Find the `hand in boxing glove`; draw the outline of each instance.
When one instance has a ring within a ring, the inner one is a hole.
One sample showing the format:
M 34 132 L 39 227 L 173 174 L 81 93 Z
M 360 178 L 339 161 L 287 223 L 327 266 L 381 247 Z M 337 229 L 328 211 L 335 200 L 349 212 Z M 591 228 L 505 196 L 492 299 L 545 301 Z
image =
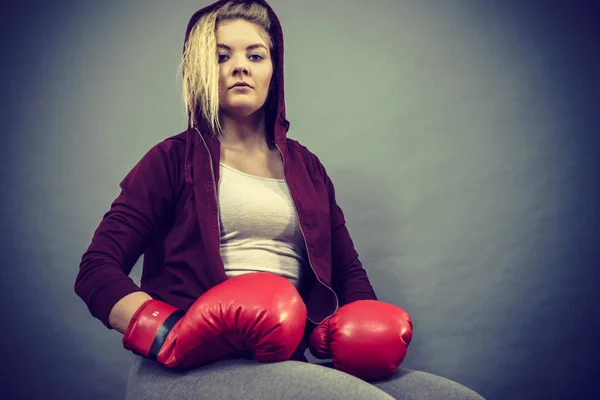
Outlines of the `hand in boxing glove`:
M 359 300 L 340 307 L 337 312 L 317 326 L 310 335 L 309 344 L 310 352 L 319 359 L 331 358 L 335 368 L 367 381 L 387 379 L 394 374 L 406 355 L 408 346 L 412 338 L 412 320 L 408 313 L 395 305 L 376 300 Z
M 306 307 L 296 289 L 287 279 L 271 273 L 260 272 L 245 274 L 233 277 L 212 288 L 199 297 L 186 312 L 154 299 L 144 303 L 133 316 L 123 337 L 123 346 L 135 353 L 152 359 L 169 368 L 183 368 L 203 365 L 233 355 L 251 352 L 258 362 L 277 362 L 289 359 L 301 341 L 306 321 Z

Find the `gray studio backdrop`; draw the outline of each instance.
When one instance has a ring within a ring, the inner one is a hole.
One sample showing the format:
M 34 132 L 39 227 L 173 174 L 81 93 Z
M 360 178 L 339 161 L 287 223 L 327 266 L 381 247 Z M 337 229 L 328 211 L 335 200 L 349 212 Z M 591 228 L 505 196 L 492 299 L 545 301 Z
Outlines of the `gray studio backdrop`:
M 290 135 L 319 155 L 333 179 L 356 245 L 379 298 L 407 309 L 414 319 L 414 338 L 403 366 L 438 374 L 467 385 L 489 399 L 598 399 L 598 284 L 598 202 L 597 175 L 599 74 L 598 17 L 593 2 L 448 0 L 424 1 L 272 0 L 286 34 L 286 88 Z M 120 334 L 108 330 L 92 317 L 72 289 L 80 260 L 102 216 L 119 192 L 118 183 L 151 146 L 185 128 L 177 71 L 184 32 L 189 16 L 208 1 L 37 1 L 8 5 L 2 15 L 2 180 L 1 293 L 3 318 L 2 369 L 3 398 L 121 399 L 133 355 L 122 348 Z M 132 275 L 139 280 L 139 262 Z

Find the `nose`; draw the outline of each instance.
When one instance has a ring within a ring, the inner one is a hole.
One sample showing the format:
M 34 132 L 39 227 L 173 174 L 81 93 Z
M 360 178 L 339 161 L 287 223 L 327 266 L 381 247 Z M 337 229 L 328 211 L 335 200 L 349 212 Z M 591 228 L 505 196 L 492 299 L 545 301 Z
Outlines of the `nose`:
M 244 75 L 249 75 L 249 68 L 245 65 L 240 63 L 236 65 L 235 65 L 233 69 L 233 76 Z

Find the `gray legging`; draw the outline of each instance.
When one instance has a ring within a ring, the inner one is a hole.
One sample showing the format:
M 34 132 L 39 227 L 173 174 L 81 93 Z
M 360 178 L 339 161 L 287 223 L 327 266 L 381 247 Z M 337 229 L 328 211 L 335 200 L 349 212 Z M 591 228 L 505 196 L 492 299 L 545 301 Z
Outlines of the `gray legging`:
M 143 399 L 180 400 L 194 399 L 263 400 L 313 400 L 318 399 L 337 400 L 367 399 L 371 400 L 388 399 L 419 400 L 427 399 L 464 400 L 483 400 L 481 396 L 469 389 L 453 381 L 431 374 L 413 370 L 401 369 L 389 380 L 369 383 L 334 369 L 331 363 L 315 364 L 298 361 L 288 361 L 266 364 L 247 359 L 227 359 L 183 372 L 174 371 L 140 356 L 135 356 L 128 380 L 125 400 Z

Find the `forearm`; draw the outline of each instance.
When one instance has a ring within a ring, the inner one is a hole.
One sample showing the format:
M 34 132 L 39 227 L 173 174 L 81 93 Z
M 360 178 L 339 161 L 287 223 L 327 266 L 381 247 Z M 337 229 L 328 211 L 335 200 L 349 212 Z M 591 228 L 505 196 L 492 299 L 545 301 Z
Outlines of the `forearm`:
M 358 300 L 377 300 L 377 297 L 372 286 L 365 270 L 362 266 L 361 262 L 357 258 L 344 268 L 336 272 L 333 282 L 333 287 L 340 301 L 340 306 L 351 303 Z
M 367 299 L 378 300 L 376 295 L 365 270 L 360 260 L 345 223 L 341 223 L 337 228 L 332 231 L 332 257 L 333 271 L 332 278 L 333 288 L 336 292 L 340 301 L 340 306 L 359 300 L 365 300 Z
M 127 295 L 118 301 L 111 310 L 109 316 L 109 323 L 113 328 L 122 334 L 124 334 L 132 317 L 142 304 L 148 300 L 152 300 L 152 297 L 146 293 L 141 291 L 138 291 Z

